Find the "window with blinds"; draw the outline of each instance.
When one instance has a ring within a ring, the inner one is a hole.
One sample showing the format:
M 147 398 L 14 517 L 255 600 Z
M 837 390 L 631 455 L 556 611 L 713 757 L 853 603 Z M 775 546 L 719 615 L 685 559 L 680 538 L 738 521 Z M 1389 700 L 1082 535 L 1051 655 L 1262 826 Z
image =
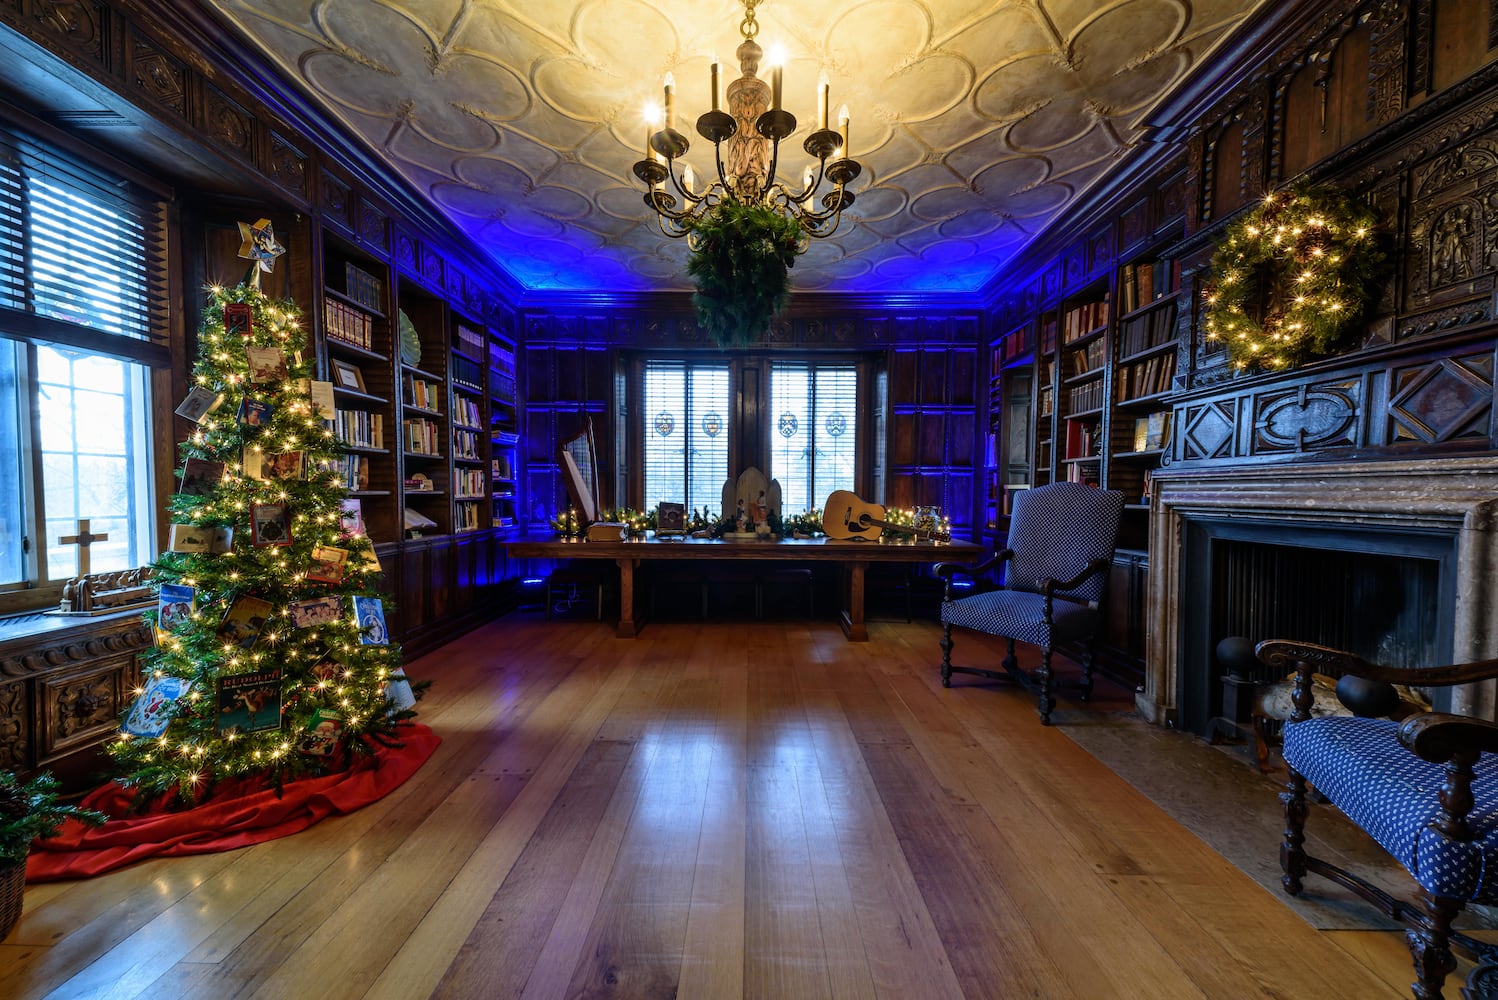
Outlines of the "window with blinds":
M 149 370 L 169 366 L 167 287 L 167 206 L 162 198 L 40 139 L 0 125 L 0 510 L 0 590 L 13 591 L 0 604 L 4 611 L 54 602 L 63 582 L 81 573 L 129 569 L 146 564 L 155 556 Z M 84 521 L 95 542 L 85 548 L 76 543 Z
M 154 366 L 167 366 L 165 205 L 159 198 L 65 152 L 11 130 L 0 128 L 0 319 L 11 313 L 3 335 L 77 346 Z
M 723 484 L 729 479 L 728 461 L 729 367 L 725 365 L 704 365 L 681 362 L 652 361 L 645 364 L 643 392 L 644 449 L 644 506 L 650 510 L 662 501 L 683 502 L 687 509 L 721 514 Z
M 829 494 L 837 489 L 854 490 L 857 464 L 858 430 L 857 410 L 858 370 L 855 365 L 775 362 L 771 370 L 770 401 L 772 425 L 771 476 L 780 483 L 783 513 L 791 514 L 822 506 Z

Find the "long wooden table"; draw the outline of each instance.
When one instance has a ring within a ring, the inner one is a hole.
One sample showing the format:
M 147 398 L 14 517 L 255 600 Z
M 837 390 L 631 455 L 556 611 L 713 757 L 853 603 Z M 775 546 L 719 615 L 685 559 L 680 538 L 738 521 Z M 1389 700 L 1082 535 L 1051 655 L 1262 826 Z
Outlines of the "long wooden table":
M 794 562 L 839 562 L 844 568 L 844 605 L 840 612 L 840 623 L 849 641 L 868 641 L 864 612 L 865 571 L 870 562 L 977 562 L 988 552 L 984 547 L 968 542 L 888 542 L 882 539 L 873 542 L 841 541 L 826 539 L 784 539 L 772 541 L 677 538 L 618 541 L 575 541 L 559 539 L 553 535 L 524 535 L 505 542 L 509 555 L 519 558 L 613 560 L 620 572 L 620 615 L 616 634 L 622 637 L 636 637 L 642 623 L 635 600 L 634 571 L 645 560 L 732 560 Z

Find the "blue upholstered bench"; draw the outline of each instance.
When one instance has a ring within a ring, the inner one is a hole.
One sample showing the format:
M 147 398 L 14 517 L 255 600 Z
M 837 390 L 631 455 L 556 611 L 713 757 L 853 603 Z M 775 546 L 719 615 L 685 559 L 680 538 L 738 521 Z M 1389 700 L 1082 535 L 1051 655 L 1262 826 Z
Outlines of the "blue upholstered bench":
M 1447 686 L 1498 677 L 1498 660 L 1439 667 L 1394 668 L 1364 661 L 1350 653 L 1311 644 L 1272 640 L 1258 644 L 1258 656 L 1266 665 L 1295 670 L 1294 713 L 1285 728 L 1283 750 L 1290 777 L 1284 794 L 1285 831 L 1280 850 L 1283 886 L 1292 896 L 1301 894 L 1305 875 L 1315 873 L 1339 883 L 1404 925 L 1418 980 L 1411 987 L 1417 1000 L 1441 998 L 1444 980 L 1456 967 L 1452 946 L 1480 960 L 1489 946 L 1450 929 L 1454 919 L 1468 903 L 1498 904 L 1498 739 L 1498 722 L 1426 711 L 1399 721 L 1368 716 L 1398 702 L 1380 689 L 1396 683 L 1422 687 Z M 1322 794 L 1411 872 L 1422 891 L 1418 901 L 1400 901 L 1346 870 L 1307 854 L 1304 848 L 1308 785 Z M 1351 684 L 1338 684 L 1355 716 L 1311 716 L 1313 672 L 1362 679 L 1352 697 L 1345 694 Z M 1480 962 L 1463 994 L 1473 998 L 1491 996 L 1485 982 L 1498 974 L 1498 963 Z

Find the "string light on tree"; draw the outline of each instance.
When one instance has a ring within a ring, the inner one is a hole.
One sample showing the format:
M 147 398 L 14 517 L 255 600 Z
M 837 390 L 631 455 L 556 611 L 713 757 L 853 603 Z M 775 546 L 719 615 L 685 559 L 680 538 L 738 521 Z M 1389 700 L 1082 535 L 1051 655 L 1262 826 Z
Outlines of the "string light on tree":
M 1212 257 L 1209 283 L 1205 292 L 1205 339 L 1223 344 L 1235 369 L 1283 369 L 1335 351 L 1356 326 L 1372 298 L 1386 258 L 1376 239 L 1377 218 L 1372 210 L 1339 193 L 1318 189 L 1296 189 L 1268 194 L 1259 206 L 1229 227 Z

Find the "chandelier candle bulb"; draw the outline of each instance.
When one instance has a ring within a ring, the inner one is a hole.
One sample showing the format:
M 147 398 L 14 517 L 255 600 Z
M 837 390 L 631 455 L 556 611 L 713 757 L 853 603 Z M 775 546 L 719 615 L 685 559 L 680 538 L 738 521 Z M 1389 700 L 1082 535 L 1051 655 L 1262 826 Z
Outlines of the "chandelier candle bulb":
M 823 71 L 819 76 L 818 97 L 818 130 L 825 130 L 828 126 L 830 83 L 827 73 Z
M 778 54 L 778 50 L 771 53 L 773 62 L 771 83 L 772 91 L 772 101 L 771 105 L 773 110 L 781 110 L 782 106 L 783 59 Z
M 847 159 L 850 155 L 849 135 L 850 127 L 850 114 L 848 106 L 845 104 L 840 107 L 838 115 L 839 128 L 842 144 L 842 157 Z
M 690 164 L 685 166 L 682 177 L 682 185 L 685 192 L 690 196 L 695 185 L 695 174 Z
M 710 77 L 711 99 L 711 110 L 720 111 L 720 65 L 715 52 L 711 57 Z
M 675 120 L 674 89 L 674 75 L 668 72 L 664 77 L 665 128 L 674 128 Z

